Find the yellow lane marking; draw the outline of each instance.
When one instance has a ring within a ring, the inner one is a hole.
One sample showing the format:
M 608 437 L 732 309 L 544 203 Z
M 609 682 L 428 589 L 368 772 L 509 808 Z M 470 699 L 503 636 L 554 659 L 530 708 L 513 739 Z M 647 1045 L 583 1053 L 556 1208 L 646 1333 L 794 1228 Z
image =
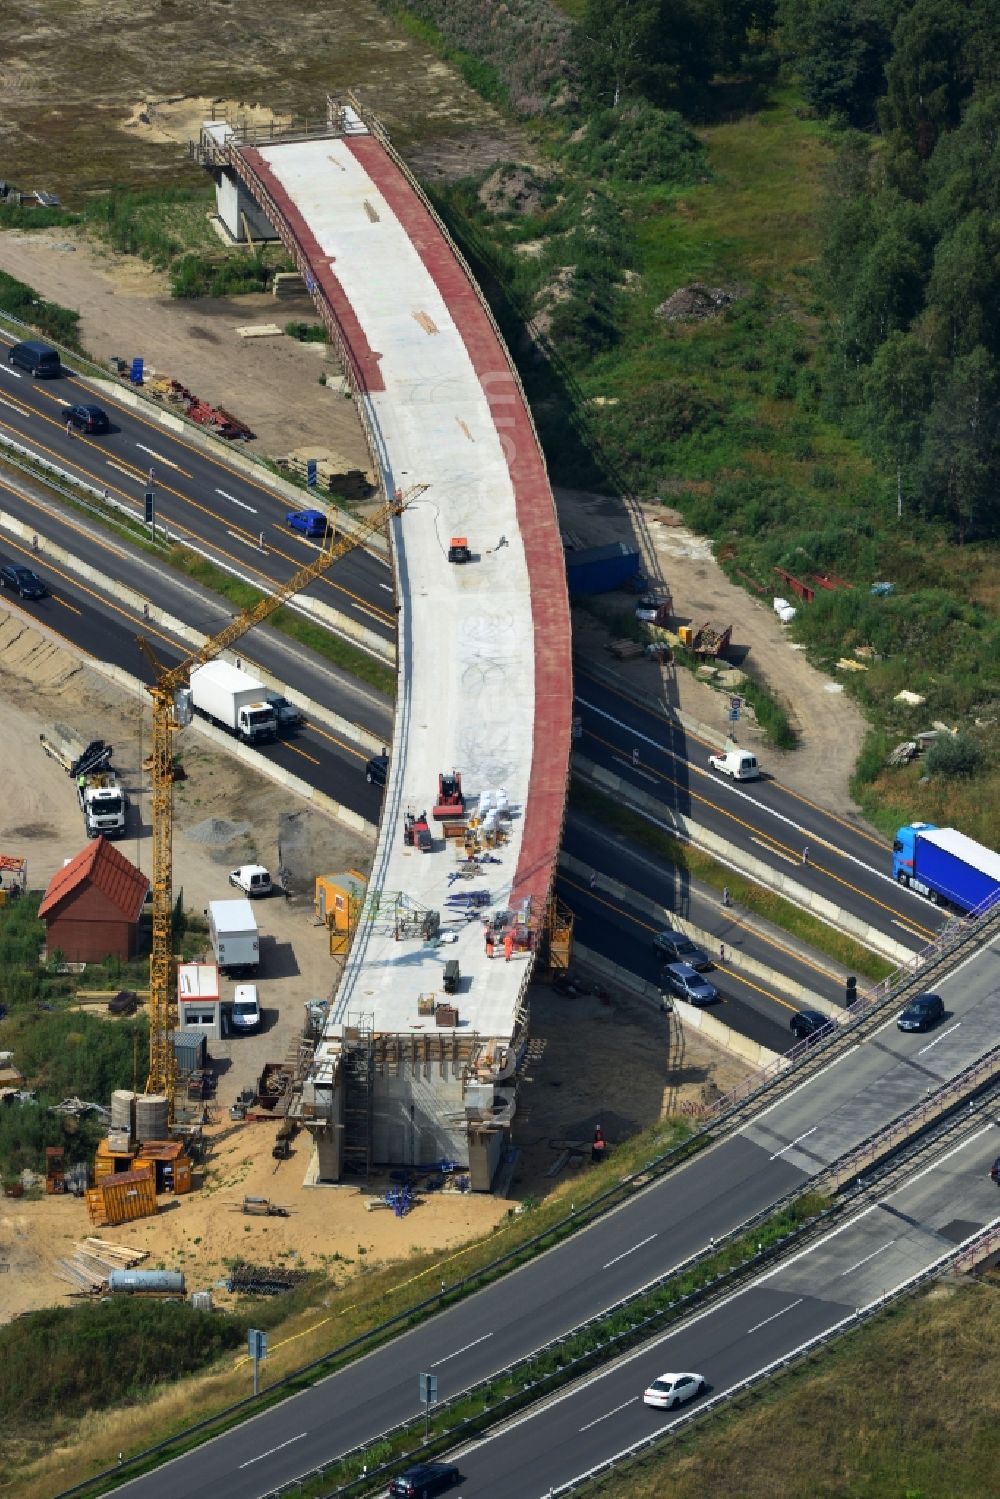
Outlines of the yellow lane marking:
M 864 838 L 882 851 L 886 851 L 886 843 L 876 835 L 818 804 L 781 782 L 774 780 L 769 783 L 780 793 L 791 797 L 859 837 Z M 635 708 L 646 711 L 624 692 L 590 676 L 585 672 L 580 672 L 580 678 L 591 682 L 600 690 L 608 692 Z M 714 753 L 717 746 L 691 730 L 682 729 L 684 736 Z M 711 772 L 707 772 L 694 761 L 686 760 L 700 774 L 711 776 Z M 677 754 L 664 745 L 661 752 L 668 754 Z M 684 756 L 678 754 L 677 758 L 684 760 Z
M 758 830 L 730 809 L 720 805 L 664 772 L 643 765 L 643 770 L 682 792 L 684 796 L 711 808 L 743 829 L 752 842 L 761 837 Z M 846 889 L 850 890 L 863 900 L 881 909 L 894 919 L 904 914 L 883 901 L 810 858 L 809 867 Z M 590 730 L 585 730 L 591 737 L 615 754 L 619 753 L 618 747 Z M 781 850 L 801 864 L 801 852 L 796 856 L 794 850 L 774 839 L 775 850 Z M 836 852 L 833 846 L 820 839 L 813 837 L 812 842 Z M 934 935 L 931 929 L 917 927 L 929 937 Z
M 366 600 L 351 589 L 324 575 L 317 581 L 350 599 L 359 611 L 384 624 L 395 624 L 394 615 Z M 147 481 L 147 474 L 127 461 L 109 457 L 106 449 L 81 434 L 73 440 L 100 453 L 106 465 L 132 478 L 144 487 Z M 104 488 L 104 478 L 33 437 L 31 443 L 53 461 L 76 471 L 100 488 Z M 202 514 L 216 526 L 220 518 L 214 511 L 158 478 L 156 486 Z M 177 522 L 176 529 L 216 552 L 235 566 L 245 567 L 246 563 L 221 547 L 216 542 Z M 296 568 L 299 561 L 280 548 L 269 543 L 270 554 L 280 557 Z M 260 533 L 252 533 L 233 521 L 232 529 L 257 546 Z M 271 588 L 278 585 L 259 569 L 251 568 L 258 579 L 264 579 Z M 20 440 L 24 435 L 8 424 L 0 422 L 0 427 L 4 427 Z M 55 427 L 61 424 L 41 413 L 34 413 Z M 116 487 L 116 492 L 134 503 L 135 498 Z
M 559 877 L 566 884 L 599 903 L 636 925 L 652 933 L 660 928 L 635 915 L 586 886 L 563 874 Z M 773 1001 L 789 1011 L 795 1011 L 798 1007 L 741 975 L 722 960 L 713 958 L 713 962 L 716 968 L 725 971 L 728 977 L 742 983 L 748 988 Z M 725 996 L 720 994 L 720 998 L 725 1004 Z

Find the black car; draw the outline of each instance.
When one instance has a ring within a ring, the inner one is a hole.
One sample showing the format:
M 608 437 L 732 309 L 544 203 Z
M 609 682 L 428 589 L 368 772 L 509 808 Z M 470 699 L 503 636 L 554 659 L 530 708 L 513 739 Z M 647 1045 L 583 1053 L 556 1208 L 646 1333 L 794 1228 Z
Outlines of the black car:
M 442 1463 L 420 1463 L 409 1468 L 392 1480 L 389 1486 L 389 1494 L 407 1499 L 429 1499 L 433 1496 L 442 1493 L 461 1482 L 460 1472 L 454 1465 Z
M 48 596 L 48 589 L 39 577 L 31 570 L 26 567 L 15 564 L 0 566 L 0 586 L 12 589 L 22 598 L 33 600 L 41 599 Z
M 697 946 L 684 934 L 668 928 L 660 931 L 653 937 L 653 946 L 655 951 L 670 962 L 684 963 L 698 971 L 707 971 L 715 966 L 704 950 Z
M 389 765 L 389 756 L 384 752 L 369 759 L 366 766 L 366 779 L 369 784 L 384 786 L 387 780 Z
M 816 1010 L 805 1010 L 792 1014 L 789 1025 L 797 1040 L 814 1040 L 832 1028 L 833 1023 L 828 1016 Z
M 110 423 L 106 412 L 97 404 L 77 404 L 64 409 L 61 419 L 79 430 L 89 433 L 101 433 L 109 431 Z
M 940 1021 L 944 1015 L 944 1005 L 940 996 L 928 993 L 919 995 L 908 1003 L 898 1017 L 896 1026 L 903 1031 L 925 1031 Z

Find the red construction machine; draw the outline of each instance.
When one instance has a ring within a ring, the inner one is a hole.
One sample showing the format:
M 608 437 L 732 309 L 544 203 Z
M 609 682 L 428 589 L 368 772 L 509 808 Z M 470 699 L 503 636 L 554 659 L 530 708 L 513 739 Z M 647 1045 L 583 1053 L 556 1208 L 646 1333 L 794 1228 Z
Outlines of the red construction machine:
M 432 850 L 432 842 L 426 812 L 422 812 L 419 816 L 408 810 L 404 815 L 404 845 L 418 848 L 422 852 L 428 852 Z
M 432 814 L 435 821 L 452 820 L 463 817 L 465 812 L 465 798 L 462 791 L 461 773 L 456 769 L 449 774 L 443 772 L 439 774 L 438 796 Z

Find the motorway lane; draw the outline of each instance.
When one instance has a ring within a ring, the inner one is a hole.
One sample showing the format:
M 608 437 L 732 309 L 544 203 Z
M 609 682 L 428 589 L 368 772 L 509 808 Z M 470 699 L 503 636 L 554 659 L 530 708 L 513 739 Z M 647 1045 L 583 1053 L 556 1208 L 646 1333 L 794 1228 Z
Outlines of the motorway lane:
M 693 1371 L 705 1377 L 708 1397 L 719 1395 L 796 1351 L 940 1260 L 954 1246 L 983 1232 L 1000 1218 L 1000 1197 L 987 1172 L 1000 1147 L 1000 1127 L 991 1123 L 877 1204 L 721 1304 L 689 1320 L 675 1332 L 660 1335 L 640 1349 L 480 1443 L 456 1460 L 464 1477 L 462 1499 L 537 1499 L 658 1432 L 666 1432 L 695 1405 L 674 1413 L 644 1406 L 641 1392 L 663 1371 Z
M 0 605 L 43 624 L 84 654 L 120 667 L 148 685 L 153 673 L 135 638 L 142 633 L 164 665 L 173 665 L 186 657 L 192 648 L 120 601 L 103 595 L 53 563 L 4 541 L 2 554 L 33 567 L 53 591 L 48 599 L 28 602 L 0 589 Z M 258 754 L 314 785 L 375 824 L 379 820 L 382 789 L 368 785 L 363 773 L 369 753 L 317 720 L 272 744 L 259 747 Z M 358 701 L 354 685 L 339 683 L 325 663 L 266 627 L 258 627 L 252 634 L 254 657 L 275 671 L 279 679 L 334 709 L 357 715 Z M 95 540 L 95 554 L 102 544 L 119 553 L 119 566 L 157 589 L 160 604 L 174 613 L 210 633 L 221 628 L 231 616 L 230 611 L 203 591 L 164 574 L 150 581 L 151 562 L 120 547 Z M 371 697 L 368 702 L 379 724 L 371 732 L 391 734 L 391 710 Z M 200 607 L 191 609 L 192 597 Z
M 790 1011 L 808 1007 L 810 1000 L 793 1001 L 787 997 L 800 985 L 838 1005 L 845 1003 L 845 989 L 840 974 L 825 966 L 822 959 L 795 949 L 777 933 L 771 935 L 743 922 L 736 908 L 723 908 L 717 891 L 693 884 L 685 871 L 632 850 L 581 813 L 571 812 L 567 819 L 562 850 L 599 873 L 598 885 L 592 893 L 587 882 L 564 874 L 564 900 L 582 918 L 577 930 L 583 943 L 655 983 L 662 965 L 651 945 L 656 930 L 671 924 L 669 913 L 659 923 L 642 908 L 608 895 L 601 886 L 604 878 L 640 892 L 645 899 L 653 901 L 712 935 L 706 947 L 709 956 L 717 960 L 720 948 L 744 954 L 770 966 L 774 978 L 769 990 L 758 980 L 744 983 L 725 960 L 717 961 L 712 980 L 727 972 L 744 984 L 738 999 L 782 1029 L 785 1050 L 790 1041 L 788 1023 Z M 604 947 L 592 941 L 585 900 L 596 895 L 607 918 L 609 906 L 619 913 L 616 940 Z
M 0 337 L 0 430 L 128 505 L 141 519 L 144 494 L 152 471 L 158 519 L 195 549 L 211 554 L 219 565 L 266 586 L 282 581 L 307 559 L 316 546 L 288 530 L 283 519 L 292 506 L 246 475 L 213 458 L 143 413 L 101 393 L 96 399 L 107 411 L 113 428 L 108 434 L 69 436 L 59 415 L 67 403 L 95 398 L 82 381 L 66 378 L 36 381 L 5 363 L 7 343 Z M 307 592 L 388 640 L 395 639 L 395 620 L 391 575 L 384 561 L 359 547 L 345 557 L 329 577 L 318 579 Z M 310 505 L 312 499 L 303 492 L 302 506 Z
M 649 940 L 655 928 L 645 915 L 584 885 L 560 871 L 556 887 L 558 896 L 575 913 L 574 939 L 652 984 L 658 983 L 664 960 L 654 953 Z M 794 1040 L 788 1028 L 788 1016 L 798 1006 L 766 993 L 758 980 L 746 980 L 722 963 L 718 963 L 704 975 L 719 991 L 720 1001 L 705 1008 L 722 1022 L 751 1039 L 779 1053 L 789 1050 Z
M 132 1497 L 167 1499 L 180 1492 L 194 1499 L 248 1499 L 297 1476 L 418 1411 L 417 1374 L 431 1369 L 439 1375 L 441 1398 L 456 1394 L 657 1277 L 804 1183 L 821 1167 L 833 1161 L 996 1045 L 997 941 L 939 984 L 949 1015 L 934 1036 L 899 1033 L 892 1016 L 871 1038 L 839 1055 L 832 1065 L 771 1105 L 738 1132 L 647 1189 L 589 1228 L 512 1274 L 313 1387 L 187 1455 L 116 1490 Z
M 943 923 L 942 912 L 891 879 L 891 851 L 878 837 L 819 807 L 770 778 L 738 785 L 707 770 L 708 748 L 676 724 L 581 674 L 574 706 L 582 721 L 581 752 L 673 811 L 708 828 L 746 853 L 779 871 L 915 951 L 925 947 Z M 639 749 L 640 765 L 632 764 L 633 749 Z
M 0 556 L 29 566 L 56 583 L 60 593 L 74 590 L 96 607 L 100 601 L 112 613 L 119 608 L 113 583 L 125 584 L 150 603 L 211 638 L 233 617 L 233 607 L 224 598 L 162 565 L 156 555 L 139 548 L 49 496 L 11 489 L 0 474 L 0 503 L 44 538 L 37 553 L 19 539 L 0 534 Z M 393 711 L 390 701 L 352 676 L 286 636 L 265 627 L 253 631 L 250 657 L 259 659 L 284 684 L 317 699 L 349 721 L 355 721 L 380 738 L 391 734 Z M 62 547 L 112 585 L 109 597 L 65 567 L 46 558 L 44 537 L 58 526 Z M 130 670 L 131 654 L 122 659 L 107 657 Z M 186 653 L 191 647 L 177 644 Z

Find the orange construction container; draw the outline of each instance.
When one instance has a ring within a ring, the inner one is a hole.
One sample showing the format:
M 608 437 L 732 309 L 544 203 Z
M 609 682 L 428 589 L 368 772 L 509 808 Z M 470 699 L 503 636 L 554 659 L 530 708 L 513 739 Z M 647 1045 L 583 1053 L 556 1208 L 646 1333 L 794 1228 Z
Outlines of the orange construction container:
M 133 1164 L 133 1153 L 115 1153 L 110 1150 L 107 1139 L 105 1138 L 99 1142 L 95 1152 L 94 1169 L 94 1177 L 95 1183 L 102 1181 L 112 1174 L 129 1171 Z
M 107 1224 L 112 1226 L 155 1214 L 157 1210 L 154 1180 L 150 1171 L 146 1169 L 114 1174 L 105 1178 L 96 1186 L 87 1190 L 87 1207 L 93 1224 Z
M 191 1159 L 184 1154 L 184 1142 L 180 1140 L 145 1141 L 132 1165 L 135 1170 L 148 1169 L 153 1177 L 156 1192 L 171 1191 L 178 1194 L 191 1191 Z

